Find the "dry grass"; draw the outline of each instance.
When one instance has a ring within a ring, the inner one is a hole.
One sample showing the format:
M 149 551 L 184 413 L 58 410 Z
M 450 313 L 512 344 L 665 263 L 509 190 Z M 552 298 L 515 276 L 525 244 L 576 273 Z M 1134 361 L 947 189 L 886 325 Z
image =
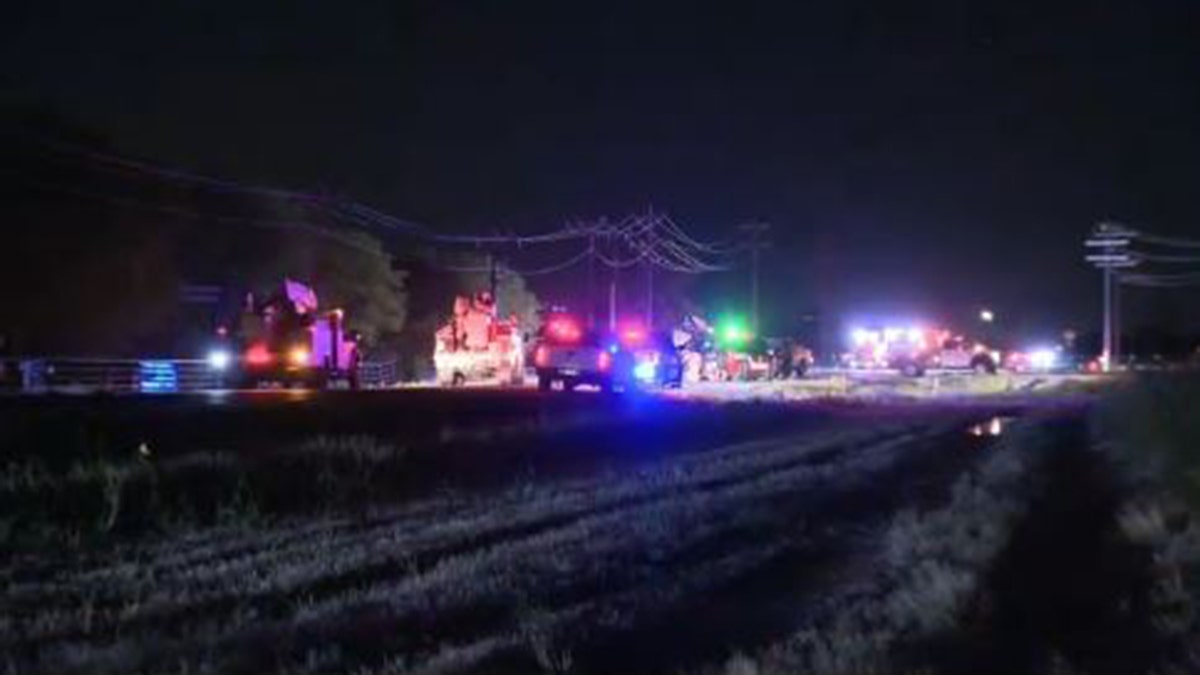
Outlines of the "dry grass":
M 1094 415 L 1093 434 L 1098 447 L 1119 466 L 1128 484 L 1130 497 L 1117 515 L 1118 532 L 1129 542 L 1144 547 L 1152 556 L 1154 585 L 1151 599 L 1154 625 L 1163 636 L 1179 645 L 1178 653 L 1171 658 L 1172 666 L 1187 670 L 1200 667 L 1200 647 L 1193 639 L 1200 629 L 1200 383 L 1193 376 L 1158 376 L 1147 376 L 1108 397 Z
M 365 439 L 318 439 L 270 456 L 271 467 L 327 502 L 312 506 L 318 518 L 265 518 L 253 523 L 218 521 L 116 546 L 107 554 L 67 562 L 60 568 L 37 572 L 14 560 L 0 574 L 21 580 L 6 586 L 0 600 L 16 611 L 0 627 L 0 644 L 21 654 L 19 669 L 46 672 L 262 668 L 261 655 L 277 644 L 270 667 L 296 673 L 359 669 L 363 672 L 455 672 L 476 669 L 502 653 L 524 653 L 532 665 L 547 672 L 567 672 L 576 666 L 571 641 L 583 626 L 613 626 L 742 576 L 771 558 L 783 543 L 764 536 L 794 527 L 802 514 L 779 506 L 781 498 L 842 485 L 870 486 L 870 478 L 896 464 L 907 446 L 957 427 L 949 426 L 888 425 L 743 444 L 671 459 L 651 469 L 625 475 L 521 486 L 484 498 L 446 495 L 374 512 L 368 521 L 354 514 L 343 485 L 365 480 L 369 491 L 381 475 L 403 465 L 403 453 Z M 241 464 L 218 453 L 208 462 L 196 457 L 178 461 L 173 470 L 202 471 L 221 477 Z M 250 494 L 259 510 L 272 504 L 248 471 Z M 356 630 L 378 631 L 368 650 L 353 640 Z
M 160 460 L 147 448 L 135 449 L 123 457 L 100 456 L 59 467 L 35 457 L 6 464 L 0 476 L 0 544 L 19 550 L 61 545 L 64 540 L 76 544 L 111 544 L 144 535 L 181 532 L 220 524 L 252 529 L 271 517 L 299 513 L 343 511 L 368 507 L 405 466 L 405 451 L 366 436 L 321 436 L 276 451 L 235 456 L 221 451 L 202 451 Z
M 873 578 L 865 589 L 858 589 L 826 615 L 793 635 L 789 640 L 767 648 L 753 658 L 741 654 L 726 665 L 725 673 L 810 673 L 818 675 L 842 675 L 895 672 L 891 657 L 899 646 L 957 629 L 964 611 L 980 592 L 980 580 L 1009 539 L 1011 532 L 1040 488 L 1037 472 L 1048 438 L 1037 426 L 1019 426 L 995 446 L 977 470 L 960 478 L 953 487 L 951 500 L 943 507 L 925 512 L 905 511 L 895 516 L 882 541 Z

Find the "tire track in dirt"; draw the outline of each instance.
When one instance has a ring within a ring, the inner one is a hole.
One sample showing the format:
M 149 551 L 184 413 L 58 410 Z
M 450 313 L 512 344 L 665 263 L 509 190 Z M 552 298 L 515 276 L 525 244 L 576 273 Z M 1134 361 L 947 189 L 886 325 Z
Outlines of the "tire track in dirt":
M 741 447 L 735 452 L 727 448 L 708 456 L 703 453 L 688 458 L 694 468 L 716 465 L 721 471 L 691 482 L 664 480 L 660 485 L 652 485 L 648 493 L 639 497 L 592 505 L 572 511 L 553 510 L 518 526 L 501 527 L 451 538 L 439 546 L 432 546 L 425 551 L 428 559 L 405 565 L 400 569 L 389 566 L 392 561 L 385 561 L 375 567 L 358 563 L 348 564 L 341 575 L 346 584 L 357 582 L 358 588 L 369 585 L 362 598 L 339 598 L 337 594 L 344 591 L 336 577 L 323 575 L 314 580 L 312 589 L 301 585 L 294 591 L 294 595 L 304 596 L 306 590 L 313 591 L 308 597 L 319 609 L 322 601 L 331 608 L 340 601 L 357 602 L 360 609 L 371 606 L 371 596 L 387 598 L 390 593 L 401 592 L 406 582 L 436 575 L 448 561 L 467 560 L 480 555 L 526 544 L 530 544 L 529 554 L 536 555 L 540 539 L 576 528 L 581 521 L 608 520 L 609 525 L 635 519 L 661 505 L 693 496 L 706 495 L 736 489 L 767 477 L 787 477 L 789 471 L 811 470 L 817 478 L 832 478 L 831 467 L 847 455 L 889 445 L 878 437 L 886 435 L 896 436 L 895 429 L 884 432 L 867 432 L 857 445 L 840 438 L 823 444 L 809 442 L 801 454 L 786 446 L 786 441 L 759 442 L 745 445 L 757 446 L 757 453 L 748 455 L 760 461 L 748 469 L 740 463 L 727 470 L 719 466 L 721 458 L 747 454 L 747 447 Z M 191 635 L 172 647 L 159 652 L 158 657 L 179 656 L 186 658 L 202 658 L 207 650 L 205 643 L 237 648 L 240 640 L 227 641 L 218 635 L 199 638 L 200 645 L 190 641 Z M 122 644 L 99 646 L 92 656 L 103 657 L 105 653 L 114 658 L 113 669 L 120 669 L 119 662 L 124 650 L 139 643 L 136 621 L 122 621 L 118 618 L 114 623 L 123 637 L 117 641 Z M 203 636 L 205 626 L 223 621 L 221 613 L 212 614 L 190 603 L 179 611 L 186 613 L 199 611 L 178 628 L 184 629 L 193 628 Z M 905 446 L 932 435 L 944 433 L 946 428 L 940 426 L 932 431 L 924 427 L 911 438 L 903 438 L 899 445 Z M 94 640 L 88 637 L 59 634 L 45 643 L 71 643 L 81 638 L 94 645 Z M 576 495 L 575 504 L 613 491 L 597 490 Z M 714 531 L 707 541 L 700 537 L 690 543 L 692 550 L 729 531 Z M 475 626 L 481 631 L 502 630 L 506 616 L 498 622 Z M 355 537 L 348 536 L 338 543 L 369 541 L 371 535 L 357 532 Z M 681 554 L 670 558 L 682 574 L 689 568 Z M 698 556 L 697 565 L 714 555 L 722 556 L 720 551 L 711 549 Z M 775 485 L 779 495 L 795 489 L 796 485 Z M 640 587 L 635 574 L 623 582 L 635 589 Z M 396 625 L 398 616 L 386 616 L 382 623 Z M 163 617 L 147 614 L 146 621 L 161 621 Z M 772 527 L 759 525 L 762 532 L 772 532 Z M 153 640 L 169 637 L 151 632 Z M 613 558 L 607 564 L 619 566 L 621 561 Z M 233 624 L 238 624 L 237 617 L 224 616 Z M 269 589 L 265 595 L 278 594 L 278 589 Z M 253 631 L 261 638 L 270 634 Z M 457 637 L 451 632 L 444 632 L 446 637 Z M 288 624 L 295 616 L 283 617 Z M 736 557 L 738 549 L 727 553 Z M 235 595 L 229 600 L 234 603 L 239 598 Z M 370 586 L 373 581 L 383 585 Z M 468 641 L 470 634 L 461 636 Z M 315 625 L 320 626 L 325 621 L 318 621 Z M 294 606 L 283 609 L 294 611 Z M 411 556 L 402 560 L 412 561 Z
M 260 599 L 266 601 L 260 611 L 290 604 L 294 596 L 311 598 L 392 573 L 411 573 L 430 566 L 443 557 L 464 553 L 508 539 L 567 524 L 584 517 L 664 498 L 664 491 L 713 488 L 737 480 L 744 480 L 792 465 L 827 461 L 872 441 L 893 435 L 909 427 L 834 434 L 828 438 L 809 439 L 797 447 L 791 439 L 772 439 L 742 444 L 709 453 L 687 457 L 660 471 L 668 479 L 658 486 L 652 477 L 645 494 L 622 492 L 610 495 L 590 481 L 549 496 L 555 510 L 545 515 L 535 506 L 522 513 L 528 505 L 516 500 L 514 513 L 494 528 L 474 529 L 469 519 L 463 526 L 431 526 L 437 536 L 424 544 L 419 537 L 406 543 L 403 539 L 379 546 L 380 535 L 408 534 L 407 527 L 396 532 L 392 523 L 343 535 L 334 540 L 320 540 L 321 548 L 314 552 L 309 541 L 306 548 L 289 551 L 267 550 L 235 562 L 223 561 L 216 571 L 220 573 L 197 590 L 189 569 L 178 575 L 162 575 L 143 570 L 139 582 L 153 587 L 158 595 L 167 599 L 180 590 L 172 587 L 182 583 L 188 595 L 177 613 L 189 614 L 231 610 L 237 606 Z M 94 584 L 62 583 L 51 592 L 69 588 L 75 593 L 109 593 L 108 605 L 120 606 L 128 597 L 130 589 L 114 588 L 112 575 L 89 572 L 83 576 Z M 301 579 L 280 588 L 277 580 L 294 578 L 290 567 L 309 567 L 313 553 L 341 556 L 340 573 L 322 573 L 308 583 Z M 241 589 L 229 590 L 223 582 L 240 570 L 277 581 L 274 587 L 250 594 Z M 117 618 L 104 612 L 105 597 L 98 597 L 89 620 L 92 630 L 101 630 Z M 120 616 L 123 628 L 135 627 L 132 618 L 155 623 L 172 620 L 171 612 L 142 611 L 139 617 Z M 360 547 L 368 554 L 382 550 L 382 559 L 350 559 L 343 547 Z M 736 461 L 735 472 L 724 469 L 726 460 Z M 20 598 L 25 606 L 42 598 Z M 444 538 L 439 530 L 448 529 Z
M 866 541 L 886 527 L 892 515 L 902 509 L 941 501 L 959 475 L 972 466 L 987 440 L 968 436 L 957 428 L 934 438 L 926 437 L 909 444 L 907 456 L 882 474 L 866 477 L 829 494 L 820 513 L 820 530 L 798 544 L 783 548 L 779 554 L 743 576 L 661 611 L 648 613 L 635 626 L 594 637 L 575 648 L 574 660 L 586 672 L 620 672 L 632 675 L 672 672 L 727 658 L 733 651 L 748 650 L 793 632 L 804 605 L 823 593 L 826 582 L 839 576 L 864 547 Z
M 486 501 L 472 509 L 461 505 L 455 510 L 415 507 L 403 509 L 400 518 L 335 533 L 335 538 L 318 531 L 295 539 L 292 545 L 275 545 L 276 538 L 268 532 L 264 549 L 221 560 L 213 570 L 197 575 L 209 561 L 203 558 L 194 567 L 158 566 L 151 551 L 117 563 L 112 568 L 94 569 L 62 579 L 48 580 L 37 586 L 18 586 L 7 593 L 8 602 L 41 602 L 61 591 L 122 595 L 121 591 L 136 591 L 138 585 L 150 585 L 164 591 L 174 584 L 196 585 L 211 571 L 207 586 L 218 587 L 240 572 L 286 567 L 290 561 L 304 563 L 313 555 L 313 539 L 330 551 L 390 537 L 389 550 L 420 542 L 424 529 L 438 536 L 455 538 L 449 545 L 434 543 L 428 554 L 419 548 L 399 561 L 408 566 L 414 562 L 424 566 L 438 557 L 542 528 L 559 525 L 606 508 L 618 508 L 640 500 L 655 500 L 663 490 L 712 487 L 728 480 L 745 479 L 797 461 L 816 462 L 903 430 L 919 431 L 919 425 L 860 431 L 834 432 L 797 444 L 789 437 L 744 443 L 671 461 L 658 470 L 635 475 L 647 483 L 646 489 L 635 483 L 633 490 L 613 490 L 595 479 L 567 483 L 542 495 L 533 495 L 552 505 L 551 513 L 542 514 L 529 507 L 530 496 L 524 493 Z M 480 528 L 475 524 L 483 519 L 497 519 L 491 514 L 508 509 L 500 525 Z M 131 586 L 121 587 L 131 568 L 138 573 Z M 441 520 L 450 515 L 449 525 L 428 520 Z M 654 485 L 655 476 L 662 476 L 662 485 Z M 413 561 L 412 554 L 419 554 L 423 560 Z M 738 464 L 727 469 L 724 462 Z
M 837 489 L 835 480 L 842 472 L 867 475 L 887 467 L 901 449 L 927 436 L 933 437 L 946 432 L 946 427 L 927 434 L 895 438 L 860 449 L 848 462 L 770 471 L 750 482 L 682 494 L 666 508 L 680 511 L 674 516 L 684 518 L 677 528 L 647 534 L 642 541 L 612 543 L 631 534 L 622 530 L 628 522 L 655 522 L 657 506 L 645 506 L 614 514 L 589 518 L 590 522 L 505 543 L 472 556 L 458 556 L 411 580 L 383 584 L 353 596 L 343 603 L 353 608 L 347 613 L 338 609 L 339 599 L 332 599 L 313 617 L 300 613 L 301 625 L 317 632 L 305 631 L 305 643 L 326 642 L 339 633 L 337 626 L 363 625 L 362 613 L 372 607 L 383 607 L 382 617 L 365 622 L 378 627 L 369 633 L 397 634 L 413 629 L 445 639 L 461 638 L 459 627 L 471 623 L 449 611 L 452 606 L 479 607 L 479 603 L 469 591 L 466 597 L 445 599 L 441 593 L 462 593 L 455 583 L 469 583 L 483 577 L 485 586 L 517 586 L 531 592 L 563 571 L 555 568 L 554 557 L 578 544 L 585 548 L 575 554 L 577 567 L 568 571 L 569 582 L 579 588 L 582 578 L 601 578 L 612 584 L 636 584 L 639 577 L 629 570 L 658 569 L 704 547 L 698 561 L 720 554 L 723 546 L 712 546 L 713 542 L 738 541 L 739 528 L 759 529 L 769 536 L 778 535 L 778 497 L 799 492 L 806 495 L 798 503 L 812 499 L 804 490 Z M 652 545 L 675 547 L 655 559 L 646 559 L 641 550 Z M 509 601 L 505 592 L 497 599 L 490 588 L 483 595 L 502 607 Z M 702 500 L 707 507 L 692 514 L 687 498 Z M 280 639 L 269 633 L 254 637 L 251 642 Z M 425 617 L 451 617 L 449 626 L 440 619 L 432 626 Z M 597 538 L 602 543 L 590 551 L 585 546 Z M 500 616 L 492 621 L 502 628 L 506 617 Z M 565 594 L 569 589 L 555 588 L 555 594 Z M 786 521 L 794 519 L 794 511 L 785 514 Z M 741 521 L 729 514 L 740 514 Z M 595 569 L 580 569 L 592 564 Z
M 896 508 L 912 503 L 907 489 L 924 482 L 946 487 L 969 464 L 971 447 L 962 461 L 945 463 L 945 453 L 963 450 L 959 428 L 933 437 L 923 436 L 902 443 L 906 458 L 878 473 L 857 474 L 848 484 L 822 486 L 813 494 L 772 501 L 768 509 L 772 517 L 739 533 L 724 532 L 723 545 L 705 550 L 692 550 L 673 560 L 668 574 L 610 595 L 600 594 L 579 604 L 544 608 L 535 639 L 506 630 L 502 623 L 493 634 L 441 634 L 441 640 L 465 646 L 439 650 L 413 665 L 414 672 L 451 672 L 524 673 L 547 669 L 545 650 L 554 650 L 587 672 L 675 672 L 681 663 L 698 662 L 711 656 L 711 645 L 727 644 L 728 639 L 767 639 L 771 636 L 761 616 L 750 616 L 747 610 L 760 615 L 764 604 L 773 605 L 767 613 L 778 631 L 793 628 L 791 606 L 796 593 L 758 580 L 764 574 L 777 581 L 780 573 L 803 579 L 797 569 L 834 566 L 853 551 L 853 538 L 839 529 L 883 523 Z M 879 479 L 918 473 L 941 466 L 936 476 L 893 486 L 885 496 L 863 502 L 861 494 L 874 489 Z M 692 599 L 699 595 L 724 596 L 719 609 L 698 607 Z M 717 575 L 710 572 L 714 561 L 741 561 Z M 663 650 L 668 632 L 675 635 L 674 647 Z M 821 516 L 820 528 L 810 527 L 813 512 Z M 582 645 L 574 636 L 580 635 L 591 635 Z M 624 616 L 615 624 L 612 615 Z M 682 589 L 671 593 L 663 587 Z M 735 599 L 742 607 L 730 606 Z
M 73 557 L 50 565 L 35 565 L 28 560 L 9 590 L 29 601 L 32 585 L 23 583 L 32 579 L 37 587 L 50 588 L 54 584 L 44 578 L 50 574 L 69 592 L 78 584 L 103 580 L 103 588 L 92 591 L 101 594 L 115 586 L 129 581 L 145 584 L 147 578 L 157 585 L 174 571 L 190 577 L 194 568 L 209 564 L 230 571 L 235 570 L 237 558 L 243 559 L 246 566 L 259 565 L 265 549 L 274 549 L 281 555 L 296 547 L 304 547 L 312 537 L 343 537 L 351 541 L 372 528 L 394 531 L 398 518 L 391 514 L 365 522 L 361 519 L 327 518 L 315 524 L 309 519 L 295 519 L 271 526 L 271 532 L 247 531 L 242 528 L 219 527 L 162 542 L 153 541 L 119 549 L 108 554 L 91 554 L 86 562 Z M 401 515 L 419 523 L 435 517 L 445 517 L 472 508 L 472 499 L 440 498 L 436 496 L 399 509 Z M 716 438 L 698 439 L 683 433 L 685 446 L 699 446 L 672 450 L 662 460 L 685 458 L 693 454 L 704 455 L 729 447 L 752 446 L 763 441 L 743 441 L 712 446 L 712 442 L 731 435 L 730 422 L 712 425 L 718 432 Z M 824 433 L 836 427 L 821 415 L 808 412 L 797 417 L 805 433 Z M 531 455 L 547 455 L 546 448 L 579 436 L 569 434 L 564 438 L 538 438 Z M 662 420 L 650 424 L 648 430 L 657 442 L 670 440 L 669 425 L 662 428 Z M 736 413 L 733 418 L 779 417 L 779 410 L 768 415 L 751 407 Z M 470 454 L 475 456 L 489 448 L 468 443 Z M 581 453 L 574 450 L 566 455 L 594 455 L 601 446 Z M 621 456 L 618 464 L 641 461 L 638 457 Z M 733 431 L 733 437 L 746 436 L 745 432 Z M 550 455 L 564 455 L 556 448 Z M 662 455 L 661 448 L 648 454 Z M 793 426 L 798 422 L 785 422 L 783 426 Z M 462 447 L 449 454 L 462 454 Z M 341 543 L 330 539 L 331 546 Z M 560 461 L 551 458 L 550 465 Z M 629 455 L 623 450 L 616 455 Z

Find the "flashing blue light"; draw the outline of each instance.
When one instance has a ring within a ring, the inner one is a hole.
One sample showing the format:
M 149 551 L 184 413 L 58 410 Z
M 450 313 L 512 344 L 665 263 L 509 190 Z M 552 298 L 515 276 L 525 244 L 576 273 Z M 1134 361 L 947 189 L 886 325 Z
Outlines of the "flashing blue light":
M 613 343 L 609 345 L 608 350 L 611 354 L 615 354 L 619 351 L 620 347 L 618 343 Z
M 634 369 L 634 376 L 639 380 L 648 382 L 653 381 L 656 375 L 656 364 L 649 361 L 644 361 L 636 365 Z
M 145 393 L 155 393 L 174 392 L 178 390 L 178 378 L 175 364 L 169 361 L 139 361 L 139 386 L 141 391 Z

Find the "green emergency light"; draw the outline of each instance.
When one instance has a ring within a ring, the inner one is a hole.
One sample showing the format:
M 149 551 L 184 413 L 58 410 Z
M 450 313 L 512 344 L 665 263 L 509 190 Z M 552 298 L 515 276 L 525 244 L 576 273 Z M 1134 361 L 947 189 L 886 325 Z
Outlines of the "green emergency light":
M 743 346 L 751 340 L 753 336 L 751 332 L 742 321 L 732 318 L 728 318 L 723 320 L 718 324 L 717 333 L 718 342 L 725 347 L 739 347 Z

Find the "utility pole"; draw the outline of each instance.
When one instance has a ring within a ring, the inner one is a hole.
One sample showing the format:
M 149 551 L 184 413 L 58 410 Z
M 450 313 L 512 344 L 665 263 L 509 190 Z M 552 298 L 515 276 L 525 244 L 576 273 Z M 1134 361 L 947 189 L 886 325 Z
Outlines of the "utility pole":
M 653 262 L 647 261 L 647 322 L 646 329 L 653 332 L 654 322 L 654 266 Z
M 1119 273 L 1115 271 L 1112 274 L 1112 314 L 1113 326 L 1112 330 L 1113 356 L 1114 363 L 1119 364 L 1119 357 L 1122 352 L 1121 337 L 1122 330 L 1121 313 L 1121 278 Z
M 616 315 L 617 281 L 616 276 L 617 272 L 614 268 L 610 281 L 609 292 L 609 331 L 616 331 Z
M 1118 270 L 1135 266 L 1138 262 L 1129 252 L 1128 247 L 1135 232 L 1115 223 L 1101 222 L 1094 229 L 1091 235 L 1084 243 L 1090 250 L 1084 259 L 1103 271 L 1103 312 L 1101 364 L 1104 372 L 1110 372 L 1119 359 L 1119 333 L 1120 329 L 1117 308 L 1118 290 L 1116 286 Z
M 613 266 L 610 272 L 610 278 L 608 298 L 608 328 L 610 332 L 615 332 L 617 320 L 617 288 L 619 268 Z M 606 236 L 609 255 L 613 255 L 613 249 L 611 239 L 611 235 Z
M 762 240 L 762 235 L 770 229 L 769 223 L 761 221 L 740 225 L 739 229 L 749 234 L 750 240 L 749 244 L 752 259 L 751 270 L 751 328 L 756 337 L 759 333 L 760 326 L 759 262 L 760 251 L 770 244 Z
M 488 254 L 489 280 L 489 290 L 494 307 L 499 317 L 498 287 L 498 274 L 496 257 L 490 251 Z
M 589 329 L 595 329 L 595 313 L 596 306 L 595 283 L 595 233 L 594 228 L 589 234 L 587 297 L 588 310 L 587 319 L 587 324 Z
M 1113 275 L 1111 267 L 1105 266 L 1103 270 L 1103 304 L 1102 351 L 1102 366 L 1105 373 L 1112 370 L 1116 356 L 1114 352 L 1112 323 L 1113 319 Z

